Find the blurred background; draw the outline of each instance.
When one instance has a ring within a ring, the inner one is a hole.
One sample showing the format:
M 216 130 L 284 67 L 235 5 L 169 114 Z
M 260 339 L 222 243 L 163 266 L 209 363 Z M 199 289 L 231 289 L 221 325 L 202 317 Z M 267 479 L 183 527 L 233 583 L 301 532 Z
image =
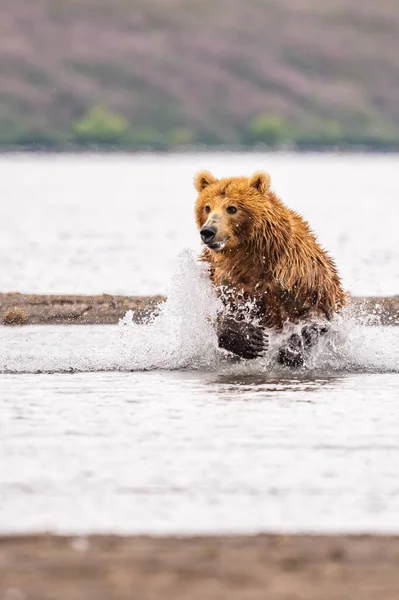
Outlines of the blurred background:
M 399 6 L 397 0 L 351 2 L 347 0 L 186 0 L 11 0 L 0 0 L 0 148 L 4 151 L 11 149 L 82 149 L 93 147 L 133 150 L 153 149 L 162 150 L 194 146 L 245 148 L 263 144 L 273 148 L 321 149 L 326 147 L 384 149 L 399 149 Z
M 195 225 L 193 175 L 201 168 L 209 169 L 218 177 L 248 174 L 259 169 L 270 171 L 273 187 L 285 203 L 308 219 L 322 243 L 336 260 L 346 288 L 355 295 L 394 294 L 399 290 L 397 228 L 398 216 L 399 84 L 399 0 L 362 1 L 334 0 L 33 0 L 0 0 L 0 265 L 0 292 L 150 294 L 167 293 L 179 270 L 179 255 L 186 247 L 198 254 L 201 242 Z

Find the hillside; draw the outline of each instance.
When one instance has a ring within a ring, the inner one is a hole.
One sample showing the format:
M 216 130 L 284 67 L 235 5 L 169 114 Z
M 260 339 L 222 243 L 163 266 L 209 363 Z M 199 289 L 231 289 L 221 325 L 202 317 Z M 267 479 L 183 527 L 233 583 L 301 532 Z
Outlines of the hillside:
M 301 146 L 361 143 L 371 146 L 399 146 L 399 2 L 395 0 L 353 2 L 344 0 L 166 0 L 0 0 L 0 146 L 39 144 L 61 147 L 69 142 L 80 144 L 99 143 L 132 147 L 147 145 L 162 147 L 185 143 L 226 144 L 252 144 L 260 142 L 276 145 L 293 140 Z

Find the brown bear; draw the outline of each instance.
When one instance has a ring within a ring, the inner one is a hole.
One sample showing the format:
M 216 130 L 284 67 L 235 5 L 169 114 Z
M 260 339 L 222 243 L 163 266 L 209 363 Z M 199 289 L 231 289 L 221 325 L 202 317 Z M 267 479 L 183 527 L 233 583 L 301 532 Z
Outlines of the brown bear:
M 291 335 L 278 353 L 279 363 L 292 366 L 303 365 L 307 352 L 328 329 L 325 325 L 345 303 L 345 296 L 334 262 L 318 243 L 309 226 L 300 215 L 285 206 L 270 187 L 270 175 L 258 171 L 250 177 L 234 177 L 217 180 L 209 171 L 201 171 L 195 177 L 194 183 L 199 195 L 196 204 L 196 220 L 205 247 L 200 258 L 209 264 L 211 279 L 228 309 L 217 325 L 219 346 L 243 358 L 256 358 L 267 348 L 267 328 L 280 332 L 287 323 L 303 323 L 298 332 Z

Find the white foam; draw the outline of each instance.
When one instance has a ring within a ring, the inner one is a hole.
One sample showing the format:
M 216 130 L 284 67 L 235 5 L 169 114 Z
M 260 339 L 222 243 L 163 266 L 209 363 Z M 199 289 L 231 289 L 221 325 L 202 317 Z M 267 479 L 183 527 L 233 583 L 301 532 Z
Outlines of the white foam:
M 132 310 L 120 322 L 123 344 L 123 350 L 126 360 L 134 370 L 191 368 L 211 368 L 217 358 L 217 341 L 212 324 L 216 316 L 219 304 L 209 278 L 206 265 L 197 262 L 191 252 L 185 250 L 180 257 L 167 296 L 167 300 L 160 308 L 159 314 L 146 325 L 134 324 Z
M 282 376 L 293 371 L 277 365 L 276 354 L 285 334 L 270 336 L 270 346 L 264 356 L 255 360 L 243 361 L 232 359 L 217 347 L 217 340 L 212 323 L 221 307 L 208 276 L 206 266 L 198 262 L 190 251 L 185 251 L 180 256 L 167 294 L 168 298 L 156 315 L 145 324 L 134 324 L 134 313 L 128 312 L 118 326 L 72 326 L 0 328 L 0 373 L 20 373 L 94 371 L 137 371 L 159 369 L 188 369 L 243 374 L 263 374 L 267 376 Z M 333 320 L 331 332 L 323 338 L 307 360 L 305 367 L 295 373 L 380 372 L 399 372 L 399 327 L 369 326 L 370 316 L 355 317 L 347 311 Z

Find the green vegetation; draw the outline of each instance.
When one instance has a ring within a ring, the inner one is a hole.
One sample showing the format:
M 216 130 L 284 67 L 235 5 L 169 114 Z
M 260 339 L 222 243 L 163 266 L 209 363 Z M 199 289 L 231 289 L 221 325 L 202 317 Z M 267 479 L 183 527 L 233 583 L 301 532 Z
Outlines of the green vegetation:
M 221 0 L 215 3 L 210 0 L 150 0 L 15 0 L 7 5 L 7 19 L 0 26 L 0 66 L 2 77 L 0 89 L 0 149 L 39 148 L 169 149 L 185 146 L 295 147 L 299 149 L 360 146 L 373 149 L 399 149 L 399 109 L 397 89 L 399 78 L 399 11 L 395 2 L 384 0 L 354 8 L 340 0 L 304 0 L 300 4 L 294 0 Z M 29 28 L 22 26 L 28 17 Z
M 90 144 L 122 144 L 126 142 L 129 130 L 129 123 L 125 118 L 102 106 L 95 106 L 90 109 L 72 124 L 72 132 L 74 141 L 82 143 L 83 145 Z
M 0 131 L 0 148 L 49 149 L 59 150 L 71 148 L 138 150 L 148 149 L 159 150 L 166 150 L 184 147 L 206 146 L 211 147 L 225 146 L 227 140 L 212 133 L 191 130 L 187 127 L 172 127 L 164 132 L 151 124 L 135 127 L 123 116 L 103 106 L 95 105 L 87 110 L 70 124 L 69 128 L 63 131 L 42 129 L 30 126 L 29 122 L 21 122 Z M 237 129 L 237 140 L 233 145 L 238 148 L 265 147 L 271 149 L 293 148 L 302 149 L 349 148 L 399 150 L 399 138 L 395 134 L 380 136 L 377 131 L 347 129 L 338 121 L 324 121 L 308 128 L 304 128 L 279 116 L 263 114 L 250 120 L 248 124 Z
M 135 128 L 126 118 L 105 107 L 97 105 L 88 109 L 83 115 L 72 122 L 70 128 L 63 132 L 53 131 L 45 131 L 21 125 L 0 133 L 0 148 L 49 149 L 59 150 L 71 148 L 138 150 L 151 149 L 161 151 L 185 147 L 205 146 L 212 147 L 225 146 L 227 142 L 221 137 L 213 136 L 207 132 L 196 132 L 184 127 L 177 127 L 170 129 L 164 133 L 155 127 L 150 125 Z M 349 148 L 399 150 L 399 139 L 395 135 L 380 137 L 377 132 L 373 133 L 366 130 L 355 132 L 348 131 L 337 121 L 327 121 L 319 123 L 316 128 L 305 129 L 278 116 L 264 114 L 250 120 L 247 126 L 237 130 L 238 140 L 233 146 L 243 148 L 263 147 L 271 149 L 295 148 L 300 149 Z
M 242 137 L 242 141 L 250 145 L 255 144 L 265 144 L 271 147 L 277 147 L 289 142 L 295 142 L 298 134 L 294 126 L 285 119 L 285 118 L 273 115 L 264 114 L 254 118 L 250 122 L 247 130 Z

